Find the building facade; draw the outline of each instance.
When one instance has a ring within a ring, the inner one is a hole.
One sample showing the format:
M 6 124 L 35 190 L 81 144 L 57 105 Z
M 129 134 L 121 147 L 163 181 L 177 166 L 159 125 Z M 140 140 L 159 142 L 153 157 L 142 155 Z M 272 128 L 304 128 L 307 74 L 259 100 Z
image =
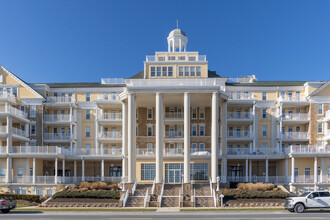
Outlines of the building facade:
M 99 83 L 53 83 L 37 84 L 25 82 L 3 67 L 0 68 L 0 193 L 7 192 L 29 194 L 50 195 L 57 191 L 57 185 L 74 184 L 81 181 L 137 182 L 176 183 L 207 182 L 268 182 L 287 186 L 293 191 L 310 187 L 330 188 L 330 81 L 307 82 L 303 81 L 258 81 L 255 76 L 247 76 L 234 79 L 220 76 L 208 69 L 208 62 L 205 55 L 185 50 L 189 39 L 181 29 L 174 29 L 168 36 L 168 52 L 157 52 L 151 56 L 146 56 L 144 70 L 128 79 L 115 79 L 105 78 Z

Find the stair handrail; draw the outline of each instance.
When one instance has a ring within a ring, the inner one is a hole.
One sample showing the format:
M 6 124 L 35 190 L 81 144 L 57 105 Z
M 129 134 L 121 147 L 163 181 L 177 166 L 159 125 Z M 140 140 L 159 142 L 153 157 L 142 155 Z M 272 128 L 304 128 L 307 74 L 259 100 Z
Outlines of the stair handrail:
M 217 202 L 215 190 L 213 188 L 213 195 L 214 203 L 214 207 L 217 207 Z
M 210 190 L 211 196 L 213 196 L 212 192 L 213 194 L 212 186 L 212 182 L 211 177 L 209 177 Z
M 163 182 L 160 196 L 159 197 L 159 201 L 160 199 L 159 203 L 159 207 L 161 207 L 162 199 L 164 190 L 164 186 L 165 182 Z
M 152 196 L 154 194 L 155 186 L 155 179 L 154 179 L 151 191 Z
M 194 202 L 194 207 L 196 207 L 196 199 L 195 188 L 194 190 L 194 197 L 193 204 Z
M 148 190 L 147 188 L 144 200 L 144 209 L 146 206 L 148 195 Z
M 181 191 L 179 189 L 179 206 L 178 206 L 180 209 L 181 196 Z
M 126 193 L 123 200 L 123 207 L 125 207 L 129 196 L 129 189 L 127 189 Z
M 133 197 L 137 186 L 137 179 L 136 179 L 132 188 L 132 195 Z

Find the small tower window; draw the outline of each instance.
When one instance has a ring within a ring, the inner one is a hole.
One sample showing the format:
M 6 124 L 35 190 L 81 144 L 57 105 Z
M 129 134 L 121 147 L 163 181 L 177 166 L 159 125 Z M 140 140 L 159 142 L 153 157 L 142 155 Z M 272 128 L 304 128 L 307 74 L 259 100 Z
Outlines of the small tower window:
M 161 76 L 161 67 L 157 67 L 157 76 Z
M 196 76 L 201 76 L 201 68 L 202 67 L 198 66 L 196 68 Z
M 173 67 L 168 67 L 168 76 L 173 76 Z
M 151 67 L 151 76 L 154 77 L 155 75 L 155 67 Z

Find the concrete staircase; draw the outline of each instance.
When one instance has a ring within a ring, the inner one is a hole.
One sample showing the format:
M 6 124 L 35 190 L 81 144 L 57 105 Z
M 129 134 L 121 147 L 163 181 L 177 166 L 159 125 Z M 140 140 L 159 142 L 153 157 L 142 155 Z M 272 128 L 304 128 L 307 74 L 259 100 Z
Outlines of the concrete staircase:
M 195 207 L 214 207 L 214 202 L 213 197 L 196 197 L 196 200 Z
M 210 185 L 207 183 L 195 183 L 197 184 L 193 184 L 193 188 L 195 191 L 195 207 L 214 207 L 214 200 L 210 190 Z
M 148 194 L 152 193 L 151 192 L 152 184 L 137 184 L 136 189 L 134 193 L 134 195 L 128 197 L 127 204 L 126 202 L 126 207 L 144 207 L 144 203 L 145 195 L 148 188 Z
M 152 184 L 137 184 L 136 190 L 135 191 L 134 196 L 142 196 L 144 197 L 147 190 L 148 188 L 148 193 L 150 194 L 151 192 Z
M 144 197 L 135 197 L 130 196 L 130 198 L 129 196 L 126 204 L 126 207 L 144 207 Z
M 195 191 L 196 198 L 198 196 L 211 196 L 210 185 L 206 183 L 195 183 L 197 184 L 193 184 L 193 188 Z
M 181 186 L 183 185 L 179 184 L 165 184 L 164 186 L 164 190 L 163 195 L 164 197 L 169 196 L 179 196 L 179 190 L 181 190 Z
M 179 207 L 179 197 L 163 197 L 162 200 L 162 207 Z

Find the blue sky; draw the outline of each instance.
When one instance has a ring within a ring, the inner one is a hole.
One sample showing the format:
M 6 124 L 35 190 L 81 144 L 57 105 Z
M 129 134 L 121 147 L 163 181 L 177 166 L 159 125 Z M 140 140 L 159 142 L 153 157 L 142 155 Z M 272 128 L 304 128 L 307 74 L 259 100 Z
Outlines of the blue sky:
M 176 18 L 179 17 L 179 27 L 187 33 L 189 43 L 186 49 L 207 55 L 210 70 L 216 70 L 219 75 L 227 77 L 236 77 L 242 75 L 255 74 L 259 80 L 330 80 L 330 1 L 257 0 L 199 1 L 188 0 L 144 1 L 77 0 L 35 1 L 0 0 L 0 64 L 28 82 L 99 82 L 101 77 L 129 77 L 142 70 L 145 55 L 167 50 L 166 38 L 169 32 L 176 27 Z

